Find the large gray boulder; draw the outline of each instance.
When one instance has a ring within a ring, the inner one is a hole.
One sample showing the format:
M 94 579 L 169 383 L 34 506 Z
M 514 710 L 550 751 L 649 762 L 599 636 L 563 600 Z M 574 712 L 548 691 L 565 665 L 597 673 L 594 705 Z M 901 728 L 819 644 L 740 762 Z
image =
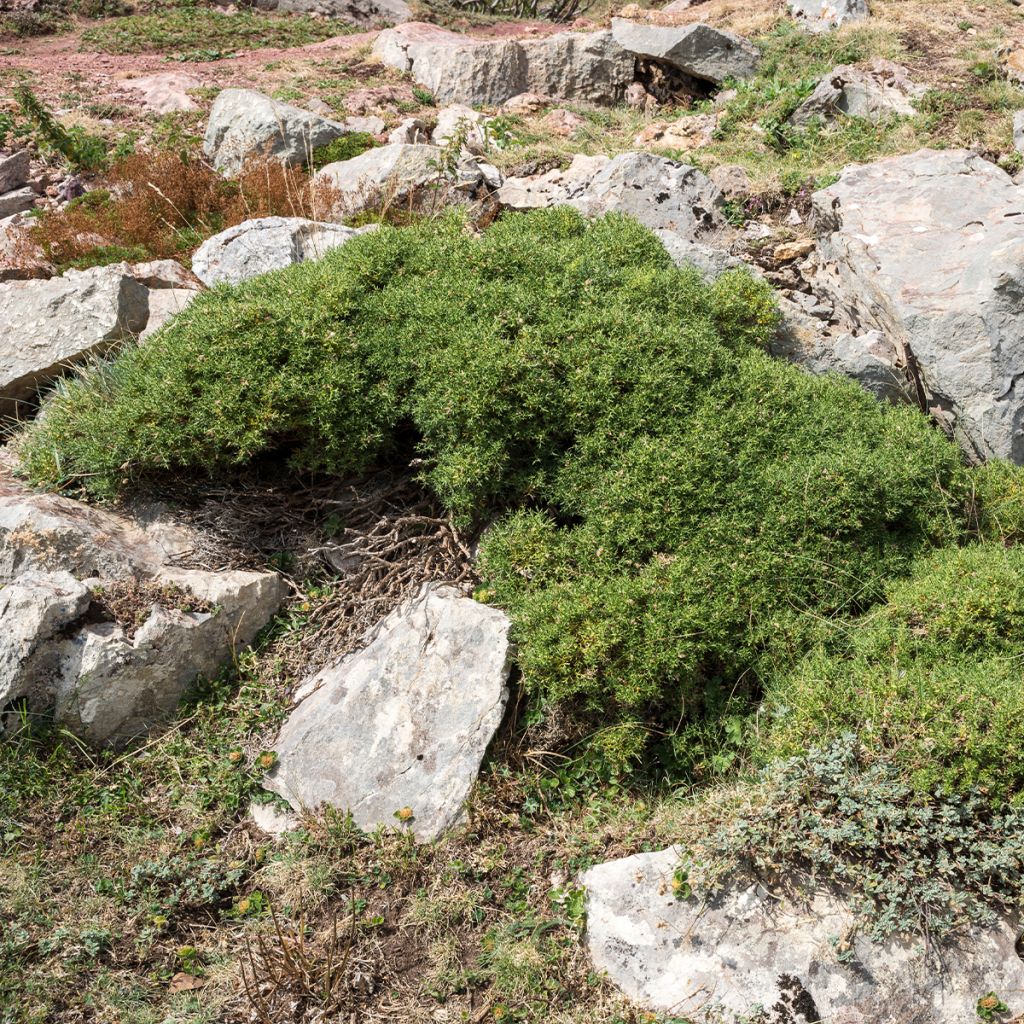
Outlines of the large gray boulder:
M 672 26 L 621 18 L 612 18 L 613 39 L 625 51 L 667 65 L 692 77 L 720 85 L 728 79 L 746 79 L 755 73 L 759 58 L 758 50 L 744 38 L 702 23 Z
M 54 716 L 57 723 L 93 744 L 120 744 L 141 734 L 167 718 L 196 676 L 211 676 L 250 641 L 276 611 L 286 591 L 276 573 L 182 569 L 172 564 L 195 546 L 196 538 L 188 531 L 157 522 L 147 525 L 61 497 L 31 492 L 0 467 L 0 730 L 16 728 L 21 715 Z M 121 607 L 122 619 L 110 611 Z
M 704 174 L 692 166 L 646 152 L 632 152 L 615 157 L 592 178 L 583 192 L 568 202 L 589 216 L 598 216 L 612 212 L 627 214 L 653 230 L 667 230 L 692 240 L 725 228 L 724 201 L 719 191 Z
M 0 285 L 0 417 L 17 416 L 24 403 L 32 399 L 38 388 L 66 372 L 69 366 L 105 352 L 115 344 L 142 331 L 148 320 L 148 289 L 135 278 L 123 263 L 81 271 L 69 270 L 63 275 L 49 280 L 10 281 Z
M 1024 461 L 1024 395 L 1020 381 L 1024 368 L 1024 194 L 1001 169 L 969 151 L 923 151 L 845 170 L 836 184 L 814 194 L 812 216 L 821 264 L 814 281 L 853 325 L 880 331 L 893 344 L 919 384 L 923 399 L 936 418 L 973 454 Z
M 357 234 L 356 230 L 339 224 L 318 222 L 298 217 L 266 217 L 243 222 L 213 236 L 202 244 L 193 256 L 192 271 L 205 285 L 212 286 L 219 283 L 236 284 L 255 276 L 319 257 L 331 249 L 344 244 Z
M 603 863 L 581 876 L 587 892 L 587 945 L 595 966 L 640 1005 L 690 1020 L 726 1022 L 761 1020 L 775 1024 L 882 1024 L 976 1024 L 978 1000 L 993 991 L 1010 1005 L 1010 1016 L 1024 1011 L 1024 964 L 1015 952 L 1016 922 L 1005 918 L 991 929 L 974 929 L 957 940 L 928 945 L 919 937 L 876 943 L 854 927 L 855 918 L 836 895 L 821 891 L 805 905 L 787 901 L 760 884 L 738 883 L 707 903 L 675 897 L 672 882 L 681 854 L 673 848 Z M 851 946 L 840 958 L 835 947 L 843 939 Z
M 792 17 L 811 31 L 817 33 L 829 31 L 851 22 L 868 18 L 870 13 L 867 0 L 788 0 L 789 9 Z
M 590 33 L 567 32 L 535 39 L 477 40 L 421 22 L 410 22 L 381 33 L 374 44 L 373 53 L 386 64 L 408 74 L 442 103 L 494 106 L 524 92 L 536 93 L 557 100 L 600 103 L 618 102 L 634 76 L 634 58 L 615 43 L 609 30 Z
M 396 143 L 370 149 L 351 159 L 328 164 L 316 173 L 314 182 L 328 182 L 338 195 L 334 211 L 335 216 L 351 216 L 384 201 L 400 202 L 418 190 L 440 181 L 445 171 L 440 165 L 441 148 L 433 145 Z
M 300 688 L 302 699 L 283 726 L 275 746 L 278 762 L 266 785 L 298 811 L 328 805 L 351 813 L 356 824 L 366 830 L 407 821 L 418 841 L 430 841 L 459 820 L 487 748 L 504 715 L 510 666 L 509 619 L 500 611 L 481 604 L 449 588 L 428 586 L 415 598 L 400 606 L 366 637 L 366 646 L 319 673 Z
M 253 90 L 230 88 L 219 93 L 212 106 L 204 139 L 204 154 L 217 169 L 226 174 L 238 174 L 247 159 L 255 157 L 274 157 L 288 164 L 300 164 L 309 160 L 313 150 L 329 143 L 347 131 L 340 123 L 273 99 Z
M 789 118 L 790 122 L 801 126 L 814 119 L 826 121 L 833 120 L 839 115 L 863 118 L 875 123 L 891 116 L 912 116 L 917 112 L 912 102 L 925 94 L 925 87 L 911 82 L 906 69 L 889 61 L 877 60 L 867 69 L 846 65 L 838 66 L 820 79 L 814 91 Z

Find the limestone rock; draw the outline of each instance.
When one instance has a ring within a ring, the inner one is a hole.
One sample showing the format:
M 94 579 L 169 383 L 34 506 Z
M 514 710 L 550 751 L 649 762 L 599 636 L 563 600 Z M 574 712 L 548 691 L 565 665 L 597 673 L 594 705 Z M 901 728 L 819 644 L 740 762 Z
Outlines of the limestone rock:
M 463 147 L 471 152 L 482 153 L 488 148 L 489 134 L 487 126 L 493 119 L 460 103 L 442 109 L 438 114 L 437 123 L 432 134 L 432 141 L 434 145 L 443 147 L 461 134 L 463 138 Z
M 121 83 L 123 88 L 135 94 L 135 98 L 146 108 L 158 114 L 193 111 L 198 109 L 198 105 L 188 92 L 202 86 L 202 80 L 195 76 L 182 72 L 166 72 L 136 78 L 128 79 Z
M 205 241 L 193 256 L 192 269 L 196 276 L 208 286 L 223 283 L 236 284 L 255 276 L 322 256 L 326 252 L 349 241 L 358 234 L 356 230 L 338 224 L 317 222 L 298 217 L 268 217 L 246 221 L 225 230 Z
M 569 167 L 563 170 L 555 169 L 535 176 L 506 178 L 497 196 L 499 203 L 507 208 L 521 210 L 544 208 L 568 202 L 570 198 L 581 194 L 597 172 L 609 163 L 610 159 L 604 155 L 589 156 L 578 154 L 573 159 Z
M 204 153 L 217 169 L 226 174 L 237 174 L 247 159 L 254 157 L 275 157 L 289 164 L 300 164 L 307 160 L 314 149 L 325 145 L 346 132 L 344 126 L 337 122 L 287 104 L 279 102 L 253 90 L 230 88 L 222 91 L 214 101 L 204 139 Z
M 925 88 L 912 82 L 905 68 L 884 60 L 876 60 L 870 68 L 866 69 L 843 65 L 835 68 L 821 79 L 812 93 L 790 117 L 790 123 L 802 125 L 815 118 L 828 121 L 841 114 L 877 122 L 893 115 L 913 116 L 916 112 L 911 100 L 924 96 Z
M 1024 153 L 1024 111 L 1019 111 L 1015 113 L 1013 123 L 1013 139 L 1016 150 L 1021 153 Z
M 680 267 L 695 266 L 706 280 L 713 280 L 727 270 L 741 268 L 745 266 L 742 260 L 729 254 L 725 248 L 691 240 L 673 231 L 661 229 L 656 233 L 675 264 Z
M 541 38 L 485 40 L 473 39 L 425 23 L 411 22 L 381 33 L 374 45 L 374 53 L 386 64 L 409 74 L 441 103 L 496 106 L 524 92 L 537 93 L 558 100 L 606 103 L 619 101 L 634 74 L 634 58 L 615 43 L 609 30 L 590 33 L 567 32 Z
M 386 122 L 377 115 L 368 115 L 364 116 L 348 116 L 343 123 L 348 132 L 361 132 L 376 136 L 383 134 L 386 129 Z
M 145 341 L 188 305 L 199 293 L 198 289 L 172 288 L 151 289 L 149 296 L 149 313 L 145 329 L 139 333 L 139 342 Z
M 868 0 L 788 0 L 790 12 L 793 18 L 813 32 L 823 32 L 831 30 L 849 22 L 861 20 L 869 16 Z
M 614 41 L 625 51 L 669 66 L 694 78 L 720 85 L 727 79 L 743 79 L 751 77 L 756 72 L 759 56 L 757 49 L 743 38 L 701 23 L 673 26 L 661 25 L 622 18 L 612 18 L 612 30 Z
M 359 26 L 369 28 L 400 24 L 409 21 L 412 17 L 412 10 L 404 0 L 278 0 L 272 4 L 259 4 L 259 6 L 273 6 L 276 10 L 293 13 L 305 13 L 343 20 Z
M 429 133 L 423 121 L 418 118 L 407 118 L 402 120 L 400 124 L 388 134 L 387 139 L 388 144 L 425 144 L 430 142 Z
M 0 153 L 0 194 L 4 194 L 23 187 L 28 183 L 30 171 L 31 159 L 29 150 L 22 149 L 9 153 Z
M 710 143 L 718 123 L 717 114 L 696 114 L 682 117 L 672 122 L 657 122 L 648 125 L 634 138 L 634 145 L 640 148 L 655 146 L 668 149 L 679 149 L 684 150 L 697 149 Z
M 447 587 L 426 587 L 418 596 L 399 607 L 366 637 L 366 646 L 319 673 L 300 688 L 305 695 L 282 727 L 275 749 L 279 760 L 266 784 L 298 811 L 326 805 L 351 812 L 355 823 L 364 829 L 397 825 L 396 812 L 409 809 L 409 826 L 418 840 L 430 842 L 459 819 L 487 748 L 504 715 L 510 659 L 509 620 L 501 611 L 480 604 Z
M 1024 461 L 1024 235 L 1024 195 L 1004 171 L 969 151 L 923 151 L 844 170 L 838 182 L 813 196 L 812 215 L 822 265 L 814 279 L 818 290 L 828 295 L 854 325 L 880 331 L 895 345 L 904 363 L 914 367 L 933 415 L 973 454 Z
M 35 206 L 36 194 L 33 188 L 29 186 L 23 186 L 0 195 L 0 219 L 4 219 L 30 210 Z
M 314 181 L 328 181 L 340 195 L 335 214 L 350 216 L 371 206 L 386 197 L 393 201 L 399 201 L 407 197 L 418 189 L 438 180 L 441 174 L 438 162 L 442 151 L 436 145 L 392 144 L 368 150 L 351 159 L 328 164 L 317 173 Z
M 750 177 L 745 169 L 738 165 L 718 165 L 711 169 L 708 176 L 711 181 L 723 194 L 728 199 L 740 199 L 749 193 L 751 185 Z
M 0 286 L 0 415 L 17 416 L 19 404 L 31 399 L 38 388 L 64 373 L 69 365 L 103 353 L 114 344 L 138 333 L 145 327 L 148 315 L 148 289 L 134 278 L 123 263 L 81 271 L 69 270 L 62 276 L 48 280 L 9 281 Z
M 155 521 L 147 525 L 55 495 L 33 493 L 0 468 L 0 711 L 23 708 L 32 716 L 54 714 L 58 723 L 93 743 L 121 743 L 155 725 L 174 709 L 184 690 L 199 675 L 212 675 L 267 622 L 284 597 L 284 585 L 276 573 L 188 570 L 170 564 L 194 547 L 197 539 L 187 530 Z M 113 587 L 130 580 L 152 585 L 152 606 L 132 637 L 120 623 L 101 621 L 93 613 L 95 587 Z M 186 610 L 190 603 L 204 610 Z
M 679 852 L 672 848 L 600 864 L 581 876 L 587 891 L 587 944 L 596 969 L 604 972 L 632 999 L 646 1007 L 689 1019 L 735 1022 L 761 1018 L 779 1024 L 909 1022 L 916 1024 L 976 1024 L 978 998 L 993 990 L 1009 1003 L 1011 1016 L 1024 1009 L 1024 964 L 1015 953 L 1016 923 L 1006 918 L 990 929 L 975 929 L 957 941 L 942 942 L 929 954 L 922 939 L 912 938 L 877 944 L 860 932 L 852 931 L 853 915 L 835 895 L 821 891 L 805 906 L 782 901 L 758 884 L 738 883 L 707 903 L 676 898 L 672 890 L 673 874 L 679 862 Z M 852 954 L 840 962 L 833 949 L 837 937 L 850 936 Z
M 569 202 L 588 216 L 598 216 L 610 212 L 626 213 L 653 230 L 670 230 L 692 240 L 704 234 L 723 229 L 726 225 L 721 194 L 705 175 L 692 166 L 648 153 L 625 153 L 613 159 L 591 179 L 585 190 Z

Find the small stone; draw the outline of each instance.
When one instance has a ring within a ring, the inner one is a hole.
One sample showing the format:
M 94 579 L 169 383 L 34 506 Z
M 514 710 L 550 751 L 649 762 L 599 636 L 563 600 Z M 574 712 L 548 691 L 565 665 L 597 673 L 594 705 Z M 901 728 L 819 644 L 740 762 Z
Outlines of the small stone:
M 364 133 L 376 136 L 382 134 L 386 129 L 386 123 L 381 117 L 374 115 L 348 116 L 343 123 L 347 131 Z
M 735 200 L 745 196 L 750 192 L 751 182 L 749 176 L 745 169 L 738 165 L 719 165 L 711 169 L 708 175 L 710 179 L 728 199 Z
M 788 262 L 805 257 L 815 250 L 816 244 L 814 239 L 799 239 L 794 241 L 782 243 L 773 249 L 773 258 L 780 262 Z
M 430 139 L 429 133 L 424 122 L 418 118 L 406 118 L 394 129 L 387 135 L 387 143 L 392 144 L 409 144 L 413 145 L 429 143 Z
M 536 113 L 545 108 L 552 105 L 552 100 L 548 97 L 529 92 L 517 94 L 505 101 L 502 105 L 502 109 L 508 113 L 518 115 L 527 115 Z
M 586 119 L 570 111 L 560 108 L 556 108 L 548 113 L 540 122 L 543 128 L 552 134 L 564 138 L 570 138 L 578 129 L 586 124 Z
M 804 222 L 803 218 L 795 207 L 792 207 L 787 217 L 785 223 L 790 226 L 801 226 Z
M 788 0 L 790 13 L 796 21 L 815 33 L 826 32 L 851 22 L 866 19 L 870 13 L 867 0 Z
M 671 122 L 661 122 L 649 125 L 638 134 L 634 140 L 634 145 L 643 148 L 657 146 L 668 149 L 693 150 L 709 144 L 712 140 L 718 121 L 717 116 L 713 114 L 697 114 L 683 117 Z

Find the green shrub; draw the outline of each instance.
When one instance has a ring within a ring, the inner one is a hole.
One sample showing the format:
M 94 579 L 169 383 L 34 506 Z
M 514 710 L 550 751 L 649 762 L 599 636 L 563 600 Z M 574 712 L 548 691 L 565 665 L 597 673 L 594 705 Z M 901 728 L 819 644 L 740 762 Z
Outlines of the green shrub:
M 726 814 L 724 821 L 690 846 L 678 873 L 702 897 L 718 889 L 736 873 L 753 871 L 760 878 L 795 880 L 794 869 L 801 871 L 810 891 L 827 882 L 844 893 L 852 909 L 864 920 L 871 938 L 881 941 L 894 933 L 918 933 L 937 938 L 967 923 L 991 924 L 995 911 L 1020 906 L 1024 875 L 1024 811 L 993 807 L 986 797 L 976 794 L 919 794 L 908 785 L 902 767 L 886 759 L 867 756 L 855 737 L 847 735 L 798 757 L 769 766 L 759 783 L 745 793 L 743 807 Z
M 771 681 L 766 708 L 771 722 L 765 747 L 768 755 L 791 754 L 848 732 L 856 734 L 867 749 L 883 752 L 905 769 L 918 792 L 982 789 L 995 799 L 1014 798 L 1024 790 L 1024 689 L 1021 685 L 1020 653 L 1024 642 L 1024 550 L 994 543 L 939 551 L 921 561 L 909 579 L 891 585 L 886 603 L 855 623 L 843 627 L 840 639 L 816 648 L 793 671 Z
M 374 148 L 377 144 L 372 135 L 365 132 L 350 132 L 340 136 L 329 143 L 312 150 L 311 170 L 317 170 L 331 163 L 348 160 L 357 156 L 369 149 Z
M 641 752 L 650 737 L 702 712 L 707 694 L 753 692 L 760 674 L 805 652 L 824 617 L 853 614 L 881 597 L 886 579 L 901 574 L 921 551 L 961 533 L 965 496 L 958 452 L 913 409 L 883 407 L 849 381 L 814 378 L 764 353 L 776 319 L 769 288 L 735 272 L 707 287 L 694 270 L 674 268 L 656 237 L 632 221 L 614 216 L 589 224 L 572 210 L 558 209 L 504 219 L 477 238 L 454 219 L 360 237 L 318 261 L 203 295 L 145 345 L 63 387 L 21 445 L 25 463 L 36 482 L 111 495 L 164 470 L 220 471 L 266 452 L 286 450 L 296 467 L 332 473 L 356 473 L 384 459 L 423 458 L 425 480 L 461 523 L 480 523 L 512 509 L 484 538 L 481 566 L 486 583 L 514 616 L 525 685 L 540 700 L 569 701 L 579 714 L 602 722 L 609 755 L 622 762 Z

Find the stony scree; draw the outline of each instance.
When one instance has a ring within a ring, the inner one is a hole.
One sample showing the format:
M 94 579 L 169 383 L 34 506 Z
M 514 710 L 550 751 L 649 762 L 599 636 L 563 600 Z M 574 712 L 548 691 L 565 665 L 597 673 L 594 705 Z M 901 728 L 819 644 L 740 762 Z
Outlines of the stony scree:
M 155 521 L 150 526 L 61 497 L 33 493 L 0 468 L 0 709 L 6 716 L 0 727 L 17 727 L 23 709 L 32 720 L 53 715 L 58 724 L 90 743 L 120 745 L 158 725 L 173 712 L 186 688 L 199 676 L 212 676 L 267 623 L 284 598 L 284 584 L 276 573 L 182 569 L 174 565 L 196 541 L 187 531 Z M 94 621 L 90 613 L 93 589 L 126 580 L 151 582 L 156 592 L 151 607 L 141 610 L 141 625 L 131 635 L 117 622 Z M 191 602 L 203 606 L 201 611 L 187 610 Z
M 236 284 L 255 276 L 308 260 L 318 258 L 331 249 L 344 244 L 358 234 L 357 230 L 339 224 L 318 222 L 299 217 L 269 217 L 245 221 L 207 239 L 194 254 L 192 261 L 193 272 L 207 286 L 223 283 Z
M 612 32 L 614 41 L 624 50 L 637 56 L 651 59 L 680 71 L 694 78 L 720 85 L 729 79 L 747 79 L 756 72 L 759 55 L 757 49 L 745 39 L 728 32 L 700 23 L 678 26 L 666 26 L 635 21 L 624 18 L 612 18 Z
M 218 170 L 227 174 L 237 174 L 249 158 L 273 157 L 293 165 L 307 163 L 315 149 L 326 145 L 347 132 L 343 124 L 273 99 L 251 89 L 228 88 L 219 93 L 211 109 L 203 144 L 204 154 Z
M 368 28 L 399 24 L 411 20 L 414 12 L 404 0 L 257 0 L 256 6 L 265 10 L 275 10 L 285 13 L 300 13 L 343 20 L 355 25 Z
M 924 151 L 845 169 L 837 183 L 814 194 L 812 219 L 817 233 L 821 265 L 815 283 L 855 327 L 879 330 L 892 343 L 919 386 L 922 399 L 934 416 L 975 456 L 1000 456 L 1024 462 L 1024 398 L 1019 381 L 1024 370 L 1024 303 L 1024 241 L 1019 228 L 1024 215 L 1024 194 L 1001 169 L 967 150 Z
M 853 916 L 836 893 L 818 890 L 805 903 L 777 895 L 779 887 L 739 880 L 706 901 L 677 897 L 673 884 L 681 851 L 671 848 L 603 863 L 581 875 L 587 894 L 587 945 L 594 964 L 639 1005 L 678 1016 L 733 1024 L 754 1019 L 779 1024 L 859 1024 L 912 1021 L 916 1024 L 976 1024 L 978 998 L 995 991 L 1010 1003 L 1011 1014 L 1024 1010 L 1024 964 L 1014 951 L 1019 922 L 1006 916 L 995 925 L 936 943 L 913 937 L 876 943 L 855 928 Z
M 511 653 L 508 616 L 450 588 L 427 585 L 419 595 L 398 607 L 366 637 L 366 645 L 299 686 L 299 703 L 282 727 L 274 747 L 278 761 L 265 786 L 287 800 L 294 810 L 313 810 L 325 804 L 351 813 L 356 824 L 365 830 L 406 823 L 419 841 L 432 841 L 459 820 L 486 750 L 504 715 Z

